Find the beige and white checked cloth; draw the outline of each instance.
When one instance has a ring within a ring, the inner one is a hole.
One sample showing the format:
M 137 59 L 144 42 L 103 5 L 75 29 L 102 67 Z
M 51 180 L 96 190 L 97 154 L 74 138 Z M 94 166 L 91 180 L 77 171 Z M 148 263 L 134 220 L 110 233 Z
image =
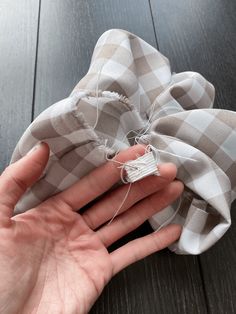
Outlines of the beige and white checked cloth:
M 26 130 L 14 151 L 11 162 L 18 160 L 40 141 L 48 142 L 51 150 L 50 158 L 44 173 L 35 185 L 28 190 L 15 209 L 16 214 L 29 209 L 54 194 L 65 189 L 96 167 L 106 162 L 105 154 L 114 155 L 117 150 L 125 149 L 134 143 L 135 134 L 143 135 L 139 142 L 148 143 L 159 149 L 160 162 L 174 162 L 178 169 L 177 178 L 185 183 L 185 189 L 182 198 L 150 219 L 151 224 L 155 230 L 171 217 L 174 216 L 171 222 L 179 223 L 184 227 L 179 241 L 169 248 L 179 254 L 199 254 L 214 244 L 227 230 L 231 224 L 230 211 L 231 204 L 236 195 L 236 113 L 226 110 L 212 109 L 214 98 L 214 87 L 198 73 L 190 72 L 172 74 L 168 60 L 160 53 L 146 42 L 131 33 L 121 30 L 109 30 L 100 37 L 96 45 L 88 72 L 75 88 L 69 97 L 53 105 L 40 114 Z

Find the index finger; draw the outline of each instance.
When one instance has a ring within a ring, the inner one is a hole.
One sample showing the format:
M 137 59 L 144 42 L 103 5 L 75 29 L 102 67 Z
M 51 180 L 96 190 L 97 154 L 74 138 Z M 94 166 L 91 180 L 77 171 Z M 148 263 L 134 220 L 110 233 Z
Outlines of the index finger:
M 81 208 L 97 197 L 101 195 L 112 187 L 115 183 L 119 181 L 120 177 L 120 171 L 119 164 L 112 161 L 112 160 L 95 169 L 87 175 L 80 180 L 64 191 L 58 194 L 54 198 L 65 203 L 75 210 Z M 139 144 L 131 147 L 126 150 L 122 151 L 115 156 L 113 160 L 115 160 L 122 163 L 137 158 L 137 154 L 142 155 L 145 153 L 145 145 Z

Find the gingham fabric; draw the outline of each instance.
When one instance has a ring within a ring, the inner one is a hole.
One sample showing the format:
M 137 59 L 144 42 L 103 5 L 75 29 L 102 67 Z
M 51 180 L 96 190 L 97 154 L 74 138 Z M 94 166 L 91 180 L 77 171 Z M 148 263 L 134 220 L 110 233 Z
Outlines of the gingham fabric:
M 48 197 L 65 189 L 96 167 L 106 162 L 105 155 L 113 156 L 117 150 L 125 149 L 134 143 L 135 136 L 143 143 L 152 145 L 159 150 L 160 162 L 174 162 L 178 169 L 177 178 L 185 183 L 185 190 L 181 199 L 151 218 L 150 222 L 155 230 L 165 222 L 180 223 L 183 227 L 180 239 L 169 248 L 179 254 L 198 254 L 206 250 L 222 237 L 231 224 L 230 207 L 236 195 L 236 113 L 226 110 L 212 109 L 214 97 L 214 87 L 198 73 L 188 72 L 172 74 L 168 60 L 159 52 L 137 36 L 122 30 L 109 30 L 100 37 L 96 45 L 88 72 L 75 88 L 69 97 L 53 105 L 40 114 L 23 134 L 12 156 L 12 163 L 22 157 L 39 141 L 47 142 L 51 150 L 50 159 L 44 173 L 35 185 L 28 190 L 15 209 L 15 213 L 20 213 L 33 207 Z

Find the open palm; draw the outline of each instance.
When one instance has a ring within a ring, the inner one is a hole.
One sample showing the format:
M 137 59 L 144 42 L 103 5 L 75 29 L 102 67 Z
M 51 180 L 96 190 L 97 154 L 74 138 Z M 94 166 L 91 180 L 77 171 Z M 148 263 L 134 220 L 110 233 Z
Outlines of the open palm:
M 109 280 L 119 271 L 130 264 L 146 256 L 167 246 L 178 239 L 181 231 L 180 226 L 170 225 L 157 232 L 135 240 L 119 248 L 111 253 L 107 252 L 107 247 L 124 235 L 136 228 L 155 213 L 173 202 L 180 194 L 183 188 L 182 183 L 175 181 L 176 169 L 173 164 L 164 164 L 159 166 L 161 177 L 150 176 L 133 184 L 127 199 L 118 215 L 111 224 L 107 224 L 122 201 L 127 190 L 127 185 L 121 186 L 111 192 L 104 194 L 120 179 L 120 172 L 115 163 L 109 162 L 96 169 L 66 190 L 50 198 L 36 207 L 22 214 L 12 217 L 14 206 L 25 191 L 30 186 L 38 179 L 48 161 L 48 148 L 47 144 L 41 144 L 32 152 L 5 170 L 0 178 L 0 313 L 87 313 Z M 116 160 L 123 162 L 134 158 L 138 154 L 143 154 L 145 149 L 142 145 L 136 145 L 116 156 Z M 75 212 L 102 194 L 105 195 L 82 214 Z

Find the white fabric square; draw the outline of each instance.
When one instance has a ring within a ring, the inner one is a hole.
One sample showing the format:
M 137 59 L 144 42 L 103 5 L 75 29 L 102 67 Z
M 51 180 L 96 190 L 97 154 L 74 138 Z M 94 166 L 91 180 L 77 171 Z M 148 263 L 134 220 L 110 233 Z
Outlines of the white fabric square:
M 199 113 L 196 120 L 196 116 L 195 112 L 190 112 L 186 118 L 185 121 L 195 128 L 203 133 L 215 118 L 214 115 L 210 114 L 209 112 L 203 111 Z

